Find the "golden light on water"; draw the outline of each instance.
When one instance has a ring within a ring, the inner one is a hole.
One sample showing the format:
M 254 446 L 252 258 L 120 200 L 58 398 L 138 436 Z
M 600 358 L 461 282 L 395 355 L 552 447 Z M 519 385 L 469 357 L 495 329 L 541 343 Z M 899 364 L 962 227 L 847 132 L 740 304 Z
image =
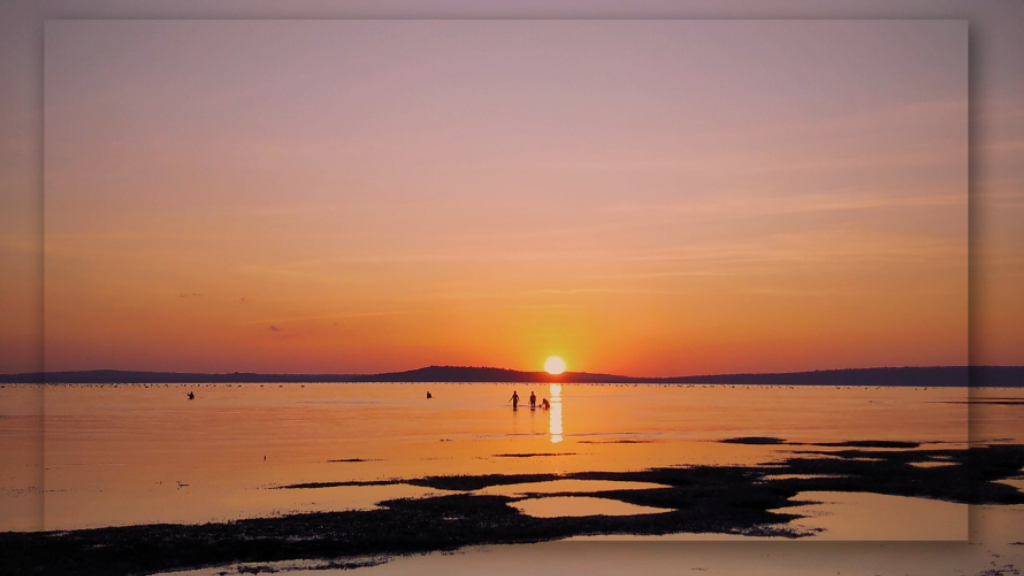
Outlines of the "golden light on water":
M 557 384 L 551 384 L 549 391 L 550 398 L 549 423 L 549 428 L 550 438 L 552 443 L 559 443 L 563 441 L 562 416 L 561 385 Z
M 555 375 L 562 374 L 566 369 L 566 364 L 564 360 L 557 356 L 551 356 L 546 361 L 544 366 L 546 371 L 550 374 Z

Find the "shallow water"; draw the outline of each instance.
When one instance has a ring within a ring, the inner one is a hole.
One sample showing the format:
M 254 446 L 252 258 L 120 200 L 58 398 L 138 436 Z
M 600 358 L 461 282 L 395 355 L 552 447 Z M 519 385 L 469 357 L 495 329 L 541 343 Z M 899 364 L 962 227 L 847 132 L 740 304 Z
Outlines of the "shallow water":
M 817 533 L 810 538 L 825 540 L 869 541 L 966 541 L 968 537 L 968 505 L 925 499 L 867 493 L 803 492 L 795 500 L 799 505 L 785 510 L 806 516 L 791 523 L 794 527 L 813 530 Z M 908 522 L 906 518 L 913 518 L 914 522 Z
M 542 518 L 577 517 L 596 515 L 619 516 L 628 516 L 642 514 L 654 514 L 671 511 L 670 509 L 658 508 L 637 505 L 609 499 L 583 496 L 565 497 L 554 496 L 542 498 L 527 498 L 510 504 L 526 515 Z
M 482 495 L 503 495 L 511 497 L 519 497 L 542 494 L 552 494 L 568 492 L 594 492 L 610 490 L 660 488 L 664 485 L 647 482 L 639 482 L 596 480 L 563 479 L 550 481 L 521 483 L 517 484 L 490 486 L 473 491 L 473 494 Z
M 402 485 L 277 491 L 274 487 L 297 483 L 404 478 L 446 474 L 535 473 L 638 470 L 651 467 L 696 464 L 747 464 L 767 462 L 807 446 L 723 444 L 716 441 L 739 436 L 772 436 L 795 442 L 817 443 L 867 439 L 949 443 L 948 447 L 963 447 L 968 439 L 967 390 L 858 387 L 591 385 L 533 386 L 538 395 L 552 400 L 551 411 L 512 410 L 506 402 L 514 388 L 525 401 L 532 387 L 506 384 L 308 384 L 176 385 L 46 385 L 42 400 L 45 406 L 44 475 L 35 474 L 28 459 L 6 462 L 0 484 L 0 530 L 54 530 L 161 522 L 200 522 L 318 510 L 364 509 L 383 499 L 441 492 Z M 38 417 L 25 408 L 41 392 L 38 386 L 6 386 L 0 390 L 0 435 L 6 445 L 28 449 L 38 434 Z M 973 429 L 990 439 L 1011 440 L 1024 407 L 1018 405 L 984 405 L 991 417 L 975 424 Z M 1021 396 L 1019 391 L 990 391 L 992 397 Z

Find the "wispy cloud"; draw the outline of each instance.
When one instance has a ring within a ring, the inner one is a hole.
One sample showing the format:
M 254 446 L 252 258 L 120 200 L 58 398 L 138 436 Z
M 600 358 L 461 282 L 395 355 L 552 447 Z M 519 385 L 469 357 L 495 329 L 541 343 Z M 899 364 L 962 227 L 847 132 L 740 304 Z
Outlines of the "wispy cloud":
M 369 317 L 414 314 L 419 313 L 414 311 L 372 311 L 363 313 L 341 313 L 309 316 L 287 317 L 278 317 L 271 319 L 261 319 L 241 323 L 242 326 L 257 325 L 272 323 L 271 330 L 278 331 L 283 331 L 276 325 L 283 324 L 309 322 Z
M 968 196 L 965 188 L 962 193 L 929 191 L 912 194 L 903 191 L 887 190 L 869 191 L 847 190 L 833 190 L 825 192 L 790 194 L 754 193 L 736 190 L 669 203 L 631 201 L 605 205 L 601 210 L 614 213 L 631 214 L 649 225 L 653 221 L 678 219 L 683 213 L 710 215 L 715 214 L 734 217 L 756 215 L 767 216 L 816 212 L 861 211 L 896 208 L 915 208 L 949 206 L 967 206 Z

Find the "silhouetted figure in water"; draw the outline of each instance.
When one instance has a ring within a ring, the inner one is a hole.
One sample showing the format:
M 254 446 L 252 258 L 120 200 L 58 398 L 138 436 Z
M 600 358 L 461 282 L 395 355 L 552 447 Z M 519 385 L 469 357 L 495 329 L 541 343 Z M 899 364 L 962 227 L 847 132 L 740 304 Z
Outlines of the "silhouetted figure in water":
M 531 410 L 537 409 L 536 408 L 536 398 L 535 394 L 532 390 L 529 399 L 530 406 Z
M 427 399 L 431 399 L 432 397 L 431 393 L 428 390 L 426 393 L 426 397 Z
M 541 408 L 544 410 L 548 410 L 550 409 L 550 405 L 549 401 L 545 398 L 543 398 L 541 404 Z
M 519 399 L 519 397 L 516 391 L 514 390 L 513 394 L 510 400 L 511 400 L 513 406 L 513 410 L 516 410 L 518 405 Z
M 189 400 L 193 400 L 195 396 L 194 397 L 194 393 L 190 391 L 188 394 L 188 398 Z

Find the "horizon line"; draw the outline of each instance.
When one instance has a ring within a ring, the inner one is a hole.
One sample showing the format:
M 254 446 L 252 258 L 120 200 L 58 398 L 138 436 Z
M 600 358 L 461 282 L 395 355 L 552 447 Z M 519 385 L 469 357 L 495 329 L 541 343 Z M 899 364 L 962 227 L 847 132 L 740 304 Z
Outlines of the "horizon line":
M 666 376 L 634 376 L 599 372 L 573 371 L 567 370 L 559 374 L 551 374 L 543 370 L 524 370 L 491 366 L 475 366 L 440 364 L 432 364 L 418 368 L 380 372 L 274 372 L 242 371 L 222 372 L 104 368 L 0 373 L 0 377 L 57 374 L 81 374 L 105 372 L 112 373 L 162 374 L 173 375 L 211 375 L 220 376 L 243 375 L 274 376 L 325 376 L 354 377 L 387 376 L 419 372 L 432 369 L 473 370 L 485 370 L 534 375 L 543 375 L 549 377 L 571 375 L 614 377 L 657 380 L 666 379 L 735 376 L 761 376 L 822 373 L 829 372 L 918 369 L 1011 368 L 1024 368 L 1022 365 L 973 365 L 969 364 L 939 365 L 851 367 L 762 372 L 730 372 L 674 375 Z
M 831 369 L 798 372 L 746 373 L 660 377 L 639 377 L 583 372 L 565 372 L 556 375 L 541 371 L 530 372 L 490 367 L 442 366 L 435 365 L 407 371 L 371 374 L 323 374 L 234 372 L 230 373 L 164 372 L 117 370 L 97 370 L 0 374 L 0 384 L 147 384 L 312 383 L 477 383 L 540 384 L 687 384 L 744 385 L 934 387 L 1024 387 L 1024 366 L 917 366 Z

